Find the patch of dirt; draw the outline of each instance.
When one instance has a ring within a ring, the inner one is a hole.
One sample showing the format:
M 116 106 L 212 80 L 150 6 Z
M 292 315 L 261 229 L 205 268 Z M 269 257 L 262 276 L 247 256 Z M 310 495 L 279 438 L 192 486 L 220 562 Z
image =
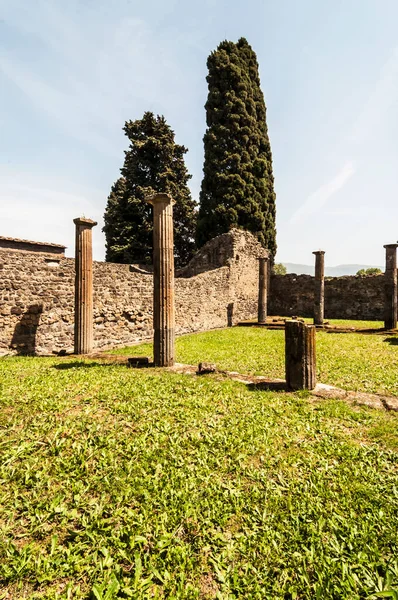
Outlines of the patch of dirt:
M 200 598 L 204 600 L 211 600 L 216 598 L 219 588 L 217 583 L 211 574 L 208 573 L 201 576 L 199 581 L 200 593 Z
M 111 354 L 107 354 L 103 352 L 95 352 L 88 355 L 84 356 L 84 358 L 99 360 L 103 362 L 109 363 L 124 364 L 128 365 L 128 357 L 124 355 Z

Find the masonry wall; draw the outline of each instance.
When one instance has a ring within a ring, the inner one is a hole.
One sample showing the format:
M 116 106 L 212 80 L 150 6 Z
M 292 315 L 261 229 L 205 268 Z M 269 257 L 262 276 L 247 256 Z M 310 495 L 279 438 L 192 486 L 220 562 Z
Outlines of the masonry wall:
M 73 349 L 74 321 L 74 259 L 61 257 L 55 260 L 53 255 L 0 248 L 0 350 L 42 354 Z M 175 282 L 176 290 L 176 331 L 178 334 L 227 326 L 227 304 L 235 303 L 235 320 L 254 318 L 257 310 L 258 256 L 263 256 L 265 252 L 251 234 L 240 231 L 233 231 L 208 242 L 200 255 L 181 272 Z M 96 349 L 126 345 L 152 337 L 152 273 L 134 266 L 98 262 L 94 262 L 94 345 Z
M 349 319 L 384 320 L 384 274 L 364 277 L 349 276 L 330 278 L 325 279 L 325 319 Z M 278 275 L 271 276 L 271 296 L 269 302 L 269 314 L 274 315 L 312 317 L 314 301 L 314 276 L 289 274 L 284 276 Z
M 65 250 L 66 247 L 58 244 L 44 243 L 18 239 L 0 236 L 0 248 L 8 250 L 23 250 L 33 252 L 44 253 L 54 255 L 58 256 L 56 257 L 64 256 Z
M 73 349 L 74 321 L 74 259 L 43 253 L 0 248 L 0 353 L 10 351 L 44 354 Z M 256 318 L 258 293 L 258 258 L 267 254 L 250 233 L 234 230 L 209 241 L 185 268 L 179 271 L 176 281 L 176 330 L 178 334 L 227 326 L 227 306 L 234 303 L 234 322 Z M 94 262 L 94 348 L 100 349 L 131 344 L 152 338 L 152 273 L 137 266 Z M 361 277 L 328 278 L 325 282 L 325 318 L 383 320 L 384 275 Z M 270 315 L 313 317 L 314 280 L 312 276 L 291 274 L 284 276 L 273 276 L 271 280 L 271 292 L 268 304 Z

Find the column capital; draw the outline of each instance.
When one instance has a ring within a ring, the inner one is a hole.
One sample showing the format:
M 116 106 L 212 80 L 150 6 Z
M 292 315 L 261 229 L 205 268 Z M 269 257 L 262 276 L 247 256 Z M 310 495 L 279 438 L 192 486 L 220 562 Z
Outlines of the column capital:
M 93 220 L 85 218 L 86 217 L 79 217 L 72 220 L 77 225 L 88 227 L 92 228 L 93 227 L 97 225 L 97 222 Z
M 261 256 L 256 258 L 258 259 L 256 260 L 261 261 L 267 261 L 269 260 L 269 256 Z
M 173 205 L 174 201 L 169 193 L 156 193 L 151 195 L 145 197 L 145 201 L 150 204 L 154 206 L 155 205 L 163 204 L 168 205 Z
M 326 252 L 322 250 L 319 250 L 311 252 L 315 255 L 324 255 L 325 253 Z
M 398 243 L 394 243 L 396 244 L 387 244 L 383 246 L 386 249 L 394 249 L 398 248 Z

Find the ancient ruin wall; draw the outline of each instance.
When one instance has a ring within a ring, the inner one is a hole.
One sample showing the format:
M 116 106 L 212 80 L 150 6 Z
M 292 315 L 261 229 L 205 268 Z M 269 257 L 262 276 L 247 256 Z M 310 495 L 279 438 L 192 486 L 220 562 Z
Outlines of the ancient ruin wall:
M 74 258 L 61 258 L 57 262 L 45 255 L 26 252 L 10 251 L 4 252 L 0 250 L 0 275 L 1 279 L 0 294 L 1 308 L 0 349 L 12 348 L 20 352 L 36 352 L 40 354 L 65 349 L 71 350 L 73 346 L 74 324 Z M 94 263 L 94 317 L 95 347 L 100 347 L 138 340 L 151 334 L 151 315 L 152 289 L 150 277 L 130 272 L 128 265 L 115 265 L 104 263 Z
M 0 352 L 12 349 L 22 352 L 50 353 L 73 348 L 74 315 L 74 259 L 44 253 L 5 249 L 0 249 Z M 234 321 L 256 318 L 258 291 L 258 257 L 267 254 L 251 234 L 236 230 L 213 239 L 205 245 L 186 268 L 179 272 L 175 283 L 176 295 L 176 330 L 179 334 L 227 326 L 227 306 L 234 303 Z M 152 274 L 134 266 L 94 262 L 94 348 L 103 348 L 121 346 L 152 338 Z M 325 279 L 325 318 L 366 319 L 383 320 L 384 276 L 377 275 L 368 277 L 344 277 Z M 268 314 L 313 317 L 314 289 L 314 278 L 306 275 L 272 276 Z
M 330 278 L 325 278 L 325 319 L 349 319 L 384 320 L 384 275 L 376 275 L 365 277 L 349 276 Z M 269 302 L 269 314 L 274 315 L 313 317 L 314 303 L 314 276 L 289 274 L 287 275 L 273 275 L 271 281 L 271 296 Z
M 18 250 L 0 249 L 0 350 L 14 349 L 19 352 L 33 352 L 43 354 L 73 349 L 74 313 L 74 259 Z M 258 264 L 257 257 L 265 252 L 252 235 L 234 230 L 207 243 L 204 252 L 206 269 L 201 267 L 201 258 L 195 257 L 192 268 L 188 266 L 176 280 L 176 330 L 178 334 L 227 326 L 227 306 L 233 301 L 235 305 L 235 320 L 255 318 L 257 308 Z M 116 347 L 152 338 L 152 274 L 130 265 L 94 262 L 94 348 Z

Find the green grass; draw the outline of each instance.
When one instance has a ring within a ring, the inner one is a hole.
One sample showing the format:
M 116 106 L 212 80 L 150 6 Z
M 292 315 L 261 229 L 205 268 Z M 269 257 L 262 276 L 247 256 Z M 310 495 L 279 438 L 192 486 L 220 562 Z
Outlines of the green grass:
M 211 376 L 199 378 L 152 369 L 138 370 L 86 360 L 47 358 L 3 358 L 0 365 L 0 599 L 47 599 L 182 598 L 331 599 L 397 598 L 398 590 L 398 426 L 398 415 L 333 401 L 315 400 L 304 393 L 290 394 L 253 390 L 240 383 Z M 235 329 L 183 337 L 178 340 L 179 359 L 189 363 L 216 357 L 232 368 L 250 366 L 249 355 L 261 365 L 274 363 L 270 346 L 275 347 L 275 361 L 280 359 L 281 333 L 254 329 Z M 318 334 L 318 349 L 335 361 L 340 334 Z M 388 360 L 395 361 L 398 347 L 382 342 L 377 352 L 387 351 Z M 366 338 L 352 334 L 341 338 L 344 346 L 350 338 Z M 390 390 L 389 378 L 382 384 Z
M 319 381 L 351 390 L 398 396 L 398 336 L 376 335 L 349 333 L 329 333 L 325 331 L 318 331 L 316 335 L 317 353 L 317 376 Z M 201 361 L 215 362 L 220 369 L 284 379 L 284 330 L 271 330 L 256 328 L 230 328 L 224 330 L 220 330 L 179 337 L 176 342 L 176 360 L 183 363 L 197 364 Z M 152 344 L 142 344 L 129 348 L 116 349 L 113 353 L 123 355 L 152 355 Z
M 325 323 L 329 323 L 331 326 L 340 327 L 355 328 L 362 329 L 360 328 L 367 329 L 379 329 L 384 327 L 384 323 L 381 321 L 354 320 L 345 320 L 335 319 L 331 320 L 325 319 Z M 314 320 L 310 319 L 305 320 L 310 323 Z

